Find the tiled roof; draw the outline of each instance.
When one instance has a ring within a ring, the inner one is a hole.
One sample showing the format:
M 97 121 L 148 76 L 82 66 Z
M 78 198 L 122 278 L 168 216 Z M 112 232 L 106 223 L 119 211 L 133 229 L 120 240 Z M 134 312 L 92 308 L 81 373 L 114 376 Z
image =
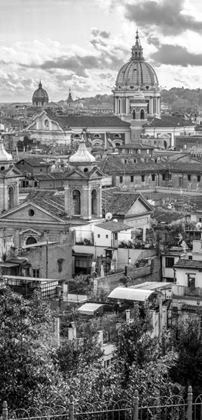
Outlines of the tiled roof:
M 171 163 L 167 162 L 167 167 L 171 172 L 175 172 L 190 173 L 190 174 L 197 173 L 202 173 L 202 164 L 198 162 L 185 162 L 187 163 L 181 162 L 173 162 Z
M 52 112 L 50 110 L 46 110 L 46 112 L 49 118 L 59 123 L 63 129 L 65 129 L 75 127 L 82 127 L 80 128 L 91 127 L 130 127 L 130 123 L 123 121 L 118 117 L 113 115 L 101 115 L 103 116 L 90 115 L 74 116 L 76 115 L 62 116 L 57 116 Z
M 181 268 L 200 269 L 202 269 L 202 260 L 194 260 L 180 259 L 175 263 L 174 267 Z
M 24 202 L 28 202 L 30 201 L 43 208 L 43 209 L 64 220 L 68 220 L 68 216 L 65 212 L 65 209 L 64 194 L 58 194 L 57 192 L 53 191 L 38 191 L 34 191 L 29 193 Z
M 161 208 L 156 208 L 153 213 L 152 216 L 152 218 L 156 220 L 158 223 L 162 223 L 169 224 L 178 220 L 180 220 L 184 218 L 185 216 L 185 214 L 180 212 L 178 212 L 171 210 L 165 210 Z
M 18 161 L 17 164 L 19 164 L 23 161 L 25 161 L 27 163 L 31 166 L 50 166 L 50 163 L 46 162 L 44 159 L 36 157 L 28 157 L 30 158 L 25 158 Z
M 102 201 L 103 213 L 104 215 L 109 212 L 112 213 L 113 216 L 118 215 L 126 215 L 127 213 L 138 198 L 143 201 L 146 208 L 145 207 L 145 212 L 147 211 L 151 211 L 151 207 L 141 195 L 141 194 L 134 193 L 128 192 L 121 192 L 123 191 L 116 192 L 112 191 L 105 189 L 107 190 L 103 190 L 102 196 L 103 195 Z
M 102 224 L 96 225 L 96 226 L 103 229 L 108 230 L 112 232 L 117 232 L 126 230 L 134 228 L 131 226 L 129 226 L 123 223 L 119 222 L 115 222 L 110 220 L 111 221 L 100 223 Z
M 117 149 L 145 149 L 143 150 L 152 149 L 153 151 L 154 147 L 153 146 L 139 143 L 127 143 L 129 144 L 119 145 L 121 146 L 116 146 Z
M 139 174 L 145 172 L 157 172 L 165 168 L 165 163 L 161 162 L 157 163 L 151 161 L 145 162 L 138 161 L 138 160 L 135 156 L 132 158 L 127 157 L 127 159 L 128 163 L 123 163 L 121 157 L 116 155 L 108 155 L 107 157 L 99 161 L 98 165 L 104 174 L 113 174 L 117 175 L 122 174 L 135 174 L 135 173 Z M 136 163 L 134 163 L 134 158 L 136 161 Z
M 191 122 L 193 121 L 183 119 L 183 118 L 175 116 L 170 116 L 162 115 L 161 118 L 148 118 L 148 122 L 144 125 L 145 129 L 147 127 L 178 127 L 193 126 L 196 125 Z

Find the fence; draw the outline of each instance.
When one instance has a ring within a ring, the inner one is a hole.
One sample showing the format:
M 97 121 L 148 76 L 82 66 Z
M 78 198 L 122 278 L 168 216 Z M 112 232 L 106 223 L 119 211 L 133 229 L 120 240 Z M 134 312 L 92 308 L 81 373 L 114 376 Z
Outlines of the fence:
M 49 407 L 45 406 L 40 409 L 31 407 L 26 410 L 22 409 L 15 410 L 11 415 L 9 415 L 8 406 L 6 401 L 3 402 L 2 420 L 202 420 L 202 394 L 200 395 L 193 401 L 192 387 L 188 387 L 187 402 L 181 396 L 163 397 L 159 397 L 155 399 L 149 397 L 139 404 L 139 400 L 138 391 L 135 391 L 134 397 L 132 401 L 122 400 L 115 402 L 112 401 L 105 409 L 99 410 L 99 408 L 91 404 L 86 404 L 85 408 L 80 408 L 78 404 L 74 402 L 72 397 L 67 407 L 60 405 Z

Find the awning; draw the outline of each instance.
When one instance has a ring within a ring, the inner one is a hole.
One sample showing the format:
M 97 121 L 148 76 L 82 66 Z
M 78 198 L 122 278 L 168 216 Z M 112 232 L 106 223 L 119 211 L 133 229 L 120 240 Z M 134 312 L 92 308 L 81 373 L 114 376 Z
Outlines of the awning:
M 143 301 L 147 300 L 152 293 L 154 293 L 154 291 L 152 290 L 146 290 L 136 289 L 128 287 L 125 288 L 121 287 L 117 287 L 119 288 L 115 288 L 109 295 L 108 298 L 123 300 L 138 301 Z
M 19 267 L 20 265 L 20 263 L 16 263 L 6 262 L 1 262 L 0 265 L 0 267 L 8 268 Z
M 87 315 L 92 315 L 96 312 L 97 312 L 102 309 L 104 305 L 103 304 L 87 303 L 83 305 L 78 309 L 78 311 L 79 313 Z

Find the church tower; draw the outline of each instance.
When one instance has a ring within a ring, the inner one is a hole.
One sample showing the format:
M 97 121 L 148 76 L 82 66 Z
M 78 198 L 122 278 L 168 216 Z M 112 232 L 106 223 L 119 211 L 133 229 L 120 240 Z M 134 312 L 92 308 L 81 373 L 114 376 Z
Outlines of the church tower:
M 131 100 L 131 141 L 135 143 L 141 142 L 140 141 L 140 139 L 143 125 L 147 123 L 147 104 L 143 95 L 142 91 L 138 90 L 139 91 L 136 91 L 134 96 Z
M 4 139 L 0 138 L 0 214 L 18 205 L 19 203 L 19 174 L 17 170 L 13 166 L 13 159 L 11 155 L 7 153 L 4 147 L 3 140 Z
M 65 186 L 65 207 L 66 213 L 70 215 L 76 223 L 76 219 L 80 224 L 82 219 L 87 221 L 102 218 L 102 179 L 103 175 L 97 167 L 96 158 L 87 150 L 84 139 L 83 137 L 75 154 L 70 157 L 69 163 L 72 168 L 66 177 Z

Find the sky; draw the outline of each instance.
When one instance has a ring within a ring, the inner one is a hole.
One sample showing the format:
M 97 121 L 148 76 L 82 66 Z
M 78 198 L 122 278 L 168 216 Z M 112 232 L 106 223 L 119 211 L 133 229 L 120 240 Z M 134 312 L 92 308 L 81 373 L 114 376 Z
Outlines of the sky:
M 31 102 L 32 95 L 40 80 L 48 93 L 50 101 L 55 101 L 67 99 L 70 87 L 74 99 L 106 93 L 110 94 L 115 82 L 118 71 L 122 65 L 130 60 L 132 46 L 135 42 L 135 35 L 137 28 L 144 51 L 145 60 L 153 66 L 158 76 L 160 87 L 168 89 L 172 87 L 197 88 L 202 88 L 202 0 L 0 0 L 0 102 Z

